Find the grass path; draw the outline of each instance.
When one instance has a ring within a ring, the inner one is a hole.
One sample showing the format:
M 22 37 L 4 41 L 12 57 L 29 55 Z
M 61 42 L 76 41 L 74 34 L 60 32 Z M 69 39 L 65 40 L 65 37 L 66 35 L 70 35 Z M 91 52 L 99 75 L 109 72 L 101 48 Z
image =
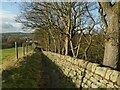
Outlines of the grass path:
M 41 79 L 43 75 L 42 64 L 40 63 L 42 63 L 40 59 L 40 56 L 39 55 L 35 53 L 36 54 L 33 54 L 29 56 L 22 61 L 17 65 L 20 67 L 13 67 L 3 71 L 2 75 L 3 83 L 2 81 L 3 88 L 34 88 L 43 87 L 44 85 L 43 86 L 44 82 Z
M 40 52 L 38 53 L 34 53 L 28 56 L 21 61 L 17 64 L 17 67 L 12 67 L 8 69 L 3 71 L 2 74 L 2 82 L 3 88 L 67 88 L 74 87 L 73 82 L 71 85 L 69 80 L 69 85 L 67 82 L 66 84 L 66 79 L 62 77 L 64 76 L 63 74 L 58 71 L 56 65 L 52 65 L 54 64 L 44 55 Z
M 47 65 L 44 58 L 41 59 L 41 55 L 36 53 L 35 53 L 31 55 L 26 58 L 18 64 L 18 67 L 13 67 L 3 71 L 2 75 L 3 83 L 2 81 L 3 88 L 50 88 L 57 87 L 60 85 L 57 83 L 58 85 L 57 86 L 55 85 L 56 81 L 53 81 L 53 79 L 58 81 L 58 79 L 56 79 L 55 74 L 53 74 L 54 69 L 50 68 L 52 67 L 47 66 Z M 53 78 L 51 78 L 52 76 Z
M 2 54 L 0 57 L 1 58 L 2 58 L 0 65 L 0 69 L 1 68 L 4 70 L 9 68 L 13 66 L 14 66 L 17 61 L 16 57 L 15 56 L 15 48 L 11 48 L 7 49 L 3 49 L 1 50 Z M 20 61 L 22 57 L 23 59 L 22 47 L 19 47 L 18 50 L 18 57 Z M 33 50 L 29 48 L 29 52 L 25 55 L 28 55 L 33 52 Z

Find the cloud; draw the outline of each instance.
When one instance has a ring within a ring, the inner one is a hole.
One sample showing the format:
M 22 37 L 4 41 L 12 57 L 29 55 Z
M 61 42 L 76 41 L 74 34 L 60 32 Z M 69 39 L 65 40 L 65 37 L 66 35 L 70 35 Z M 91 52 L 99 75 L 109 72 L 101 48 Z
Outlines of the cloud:
M 15 19 L 17 15 L 13 14 L 12 12 L 6 11 L 2 11 L 2 14 L 0 11 L 0 18 L 2 19 L 2 23 L 0 23 L 0 27 L 2 27 L 2 33 L 13 32 L 22 32 L 22 28 L 21 30 L 22 26 L 21 28 L 22 25 L 21 24 L 16 22 Z
M 16 32 L 16 30 L 17 28 L 12 25 L 13 24 L 7 23 L 2 23 L 2 32 Z
M 14 26 L 8 23 L 3 23 L 2 28 L 6 29 L 10 28 L 14 28 L 12 27 Z

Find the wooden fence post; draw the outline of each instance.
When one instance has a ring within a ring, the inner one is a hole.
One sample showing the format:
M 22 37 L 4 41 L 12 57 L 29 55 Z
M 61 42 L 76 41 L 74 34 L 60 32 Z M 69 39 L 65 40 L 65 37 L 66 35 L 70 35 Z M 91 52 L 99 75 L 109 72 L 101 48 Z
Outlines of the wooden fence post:
M 15 54 L 17 60 L 18 58 L 18 49 L 17 42 L 15 42 Z
M 26 44 L 22 43 L 22 47 L 23 57 L 25 56 L 25 45 Z
M 26 42 L 24 45 L 25 53 L 26 56 Z
M 28 43 L 26 43 L 26 53 L 28 53 Z

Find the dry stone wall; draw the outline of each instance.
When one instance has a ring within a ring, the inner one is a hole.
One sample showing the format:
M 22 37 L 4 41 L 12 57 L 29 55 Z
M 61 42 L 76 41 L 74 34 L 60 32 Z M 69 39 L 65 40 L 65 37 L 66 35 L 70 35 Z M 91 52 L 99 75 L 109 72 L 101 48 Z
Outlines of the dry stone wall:
M 60 68 L 67 77 L 71 78 L 71 80 L 75 83 L 76 87 L 81 88 L 79 87 L 88 88 L 120 88 L 120 72 L 107 67 L 103 67 L 98 64 L 89 62 L 84 60 L 78 59 L 68 56 L 66 56 L 50 52 L 47 52 L 43 51 L 44 54 L 53 62 Z

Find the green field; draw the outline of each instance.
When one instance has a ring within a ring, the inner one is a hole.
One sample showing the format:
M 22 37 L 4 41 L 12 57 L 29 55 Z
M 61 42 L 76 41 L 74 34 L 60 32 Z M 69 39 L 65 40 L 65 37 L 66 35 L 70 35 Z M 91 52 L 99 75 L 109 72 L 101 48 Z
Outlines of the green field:
M 14 58 L 15 56 L 15 48 L 11 48 L 7 49 L 2 49 L 2 53 L 1 51 L 2 55 L 2 62 L 3 62 L 10 59 L 10 58 Z M 19 47 L 18 50 L 18 55 L 22 53 L 22 47 Z
M 0 49 L 0 57 L 1 61 L 0 59 L 0 64 L 3 63 L 5 62 L 3 61 L 10 60 L 11 58 L 15 58 L 16 54 L 15 53 L 15 48 L 10 48 L 8 49 Z M 22 47 L 18 47 L 18 57 L 20 57 L 22 53 Z M 31 51 L 32 51 L 32 47 L 29 46 L 28 48 L 28 52 Z

